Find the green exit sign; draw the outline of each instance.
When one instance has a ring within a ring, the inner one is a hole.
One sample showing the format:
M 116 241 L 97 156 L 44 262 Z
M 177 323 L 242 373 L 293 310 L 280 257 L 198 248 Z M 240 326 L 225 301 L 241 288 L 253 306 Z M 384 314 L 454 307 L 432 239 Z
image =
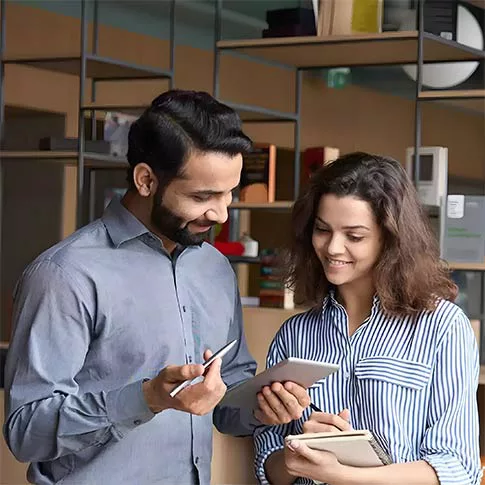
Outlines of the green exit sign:
M 350 84 L 351 80 L 351 72 L 350 68 L 336 68 L 330 69 L 327 73 L 327 86 L 330 88 L 341 89 Z

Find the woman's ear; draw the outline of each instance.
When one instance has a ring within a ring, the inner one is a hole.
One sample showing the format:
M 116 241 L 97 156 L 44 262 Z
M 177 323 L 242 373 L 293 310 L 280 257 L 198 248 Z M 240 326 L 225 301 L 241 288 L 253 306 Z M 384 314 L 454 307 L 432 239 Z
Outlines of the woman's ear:
M 135 166 L 133 173 L 133 180 L 136 188 L 139 195 L 143 197 L 149 197 L 155 194 L 158 186 L 158 180 L 150 166 L 144 163 L 140 163 Z

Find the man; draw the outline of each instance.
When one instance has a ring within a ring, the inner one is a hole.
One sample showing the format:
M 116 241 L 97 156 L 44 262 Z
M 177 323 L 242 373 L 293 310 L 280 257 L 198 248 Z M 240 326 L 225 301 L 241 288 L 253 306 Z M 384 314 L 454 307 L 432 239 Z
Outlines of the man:
M 309 402 L 306 391 L 295 385 L 286 389 L 278 383 L 254 416 L 241 410 L 217 406 L 227 388 L 253 376 L 256 366 L 247 349 L 242 326 L 240 299 L 234 274 L 226 258 L 204 241 L 212 225 L 226 221 L 232 190 L 238 186 L 243 154 L 249 151 L 252 143 L 242 131 L 238 114 L 203 92 L 171 91 L 160 95 L 133 125 L 129 135 L 129 189 L 121 201 L 112 201 L 102 218 L 85 227 L 40 255 L 24 272 L 15 291 L 14 331 L 6 367 L 7 412 L 4 433 L 9 447 L 19 460 L 31 462 L 27 478 L 35 484 L 126 484 L 209 485 L 213 422 L 220 431 L 240 435 L 249 435 L 258 424 L 280 423 L 299 416 Z M 181 381 L 202 376 L 202 360 L 234 338 L 238 344 L 225 356 L 221 374 L 221 360 L 216 358 L 201 382 L 191 385 L 172 398 L 169 393 Z

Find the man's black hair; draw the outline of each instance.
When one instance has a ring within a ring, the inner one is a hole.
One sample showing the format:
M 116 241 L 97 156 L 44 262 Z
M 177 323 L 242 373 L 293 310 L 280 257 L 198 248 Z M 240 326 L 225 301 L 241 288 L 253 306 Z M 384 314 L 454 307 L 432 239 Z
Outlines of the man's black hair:
M 233 156 L 240 153 L 245 154 L 251 150 L 252 146 L 251 140 L 243 133 L 241 119 L 233 109 L 219 102 L 208 93 L 184 90 L 170 90 L 158 96 L 131 127 L 129 132 L 127 157 L 130 165 L 128 180 L 133 189 L 133 168 L 140 163 L 147 163 L 159 178 L 160 185 L 165 187 L 175 178 L 181 174 L 184 163 L 193 151 L 207 152 L 212 151 Z

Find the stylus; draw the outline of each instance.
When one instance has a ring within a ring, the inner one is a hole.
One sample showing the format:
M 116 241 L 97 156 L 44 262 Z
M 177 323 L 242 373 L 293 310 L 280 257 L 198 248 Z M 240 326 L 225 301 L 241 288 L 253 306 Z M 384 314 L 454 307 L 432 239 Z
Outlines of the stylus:
M 202 364 L 205 370 L 216 358 L 221 358 L 237 343 L 237 339 L 235 339 L 219 350 L 214 354 L 206 361 Z M 201 378 L 201 376 L 192 380 L 187 380 L 183 382 L 176 387 L 170 392 L 170 396 L 173 398 L 176 394 L 189 385 L 194 381 Z
M 313 411 L 318 412 L 322 412 L 322 410 L 320 410 L 317 406 L 312 403 L 310 403 L 310 407 Z

